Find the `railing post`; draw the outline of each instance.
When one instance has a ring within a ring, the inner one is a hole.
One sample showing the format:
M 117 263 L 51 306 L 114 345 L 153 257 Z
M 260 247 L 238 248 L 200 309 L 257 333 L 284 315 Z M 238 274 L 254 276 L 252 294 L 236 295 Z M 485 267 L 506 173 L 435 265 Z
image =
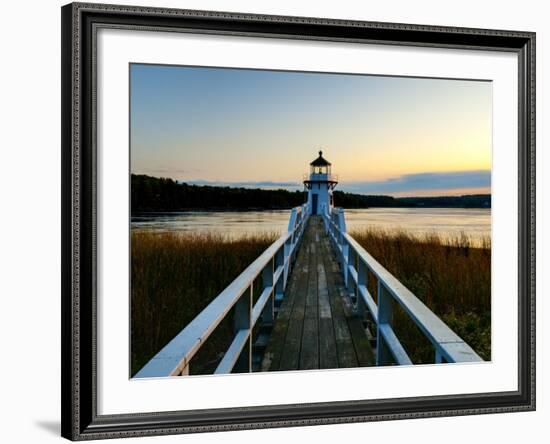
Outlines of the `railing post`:
M 235 305 L 234 322 L 234 333 L 236 334 L 239 330 L 246 329 L 250 330 L 249 338 L 234 366 L 233 371 L 236 373 L 252 372 L 252 331 L 251 326 L 253 281 L 250 286 L 241 296 Z
M 345 238 L 344 233 L 346 233 L 346 226 L 344 213 L 343 209 L 339 208 L 333 210 L 334 214 L 336 229 L 336 241 L 339 245 L 341 250 L 341 264 L 344 281 L 345 286 L 348 287 L 348 274 L 349 252 L 349 247 L 348 243 Z
M 338 226 L 341 233 L 346 233 L 347 231 L 345 219 L 344 211 L 341 207 L 338 212 Z
M 287 229 L 289 232 L 294 230 L 296 224 L 297 216 L 297 212 L 296 208 L 293 208 L 291 212 Z
M 286 284 L 290 259 L 289 259 L 288 263 L 286 262 L 287 252 L 287 244 L 285 243 L 282 248 L 279 249 L 275 255 L 274 266 L 275 271 L 279 266 L 283 266 L 283 276 L 279 279 L 275 285 L 274 296 L 281 295 L 282 298 Z
M 348 245 L 348 254 L 346 270 L 346 289 L 349 296 L 354 295 L 355 298 L 356 288 L 350 269 L 350 265 L 354 267 L 355 271 L 357 271 L 356 266 L 356 253 L 354 249 Z
M 290 237 L 284 244 L 282 249 L 277 252 L 277 259 L 276 267 L 282 264 L 284 268 L 283 271 L 283 278 L 282 280 L 283 284 L 283 288 L 286 288 L 286 284 L 289 272 L 292 257 L 290 257 L 291 253 L 290 251 L 292 247 L 292 241 Z
M 272 324 L 274 320 L 274 295 L 275 293 L 274 288 L 272 288 L 270 297 L 268 299 L 261 314 L 261 320 L 263 324 Z M 274 269 L 274 261 L 275 260 L 271 259 L 263 270 L 262 273 L 262 284 L 264 289 L 268 287 L 273 287 Z
M 387 345 L 381 332 L 381 326 L 384 324 L 392 325 L 393 321 L 393 301 L 391 295 L 382 282 L 378 279 L 378 312 L 377 335 L 377 365 L 384 365 L 391 364 L 393 361 L 389 347 Z
M 343 235 L 340 233 L 340 237 L 341 241 L 342 255 L 341 264 L 345 287 L 348 288 L 348 274 L 349 246 Z
M 359 287 L 364 286 L 367 290 L 368 282 L 368 269 L 366 265 L 360 257 L 357 260 L 357 266 L 358 282 L 356 292 L 356 302 L 357 312 L 361 319 L 365 318 L 366 310 L 366 306 L 365 302 L 361 296 L 359 291 Z
M 292 258 L 289 257 L 292 246 L 294 245 L 296 233 L 296 228 L 299 223 L 299 216 L 302 211 L 298 212 L 297 208 L 293 208 L 290 216 L 287 231 L 292 233 L 290 237 L 285 241 L 283 254 L 284 258 L 284 273 L 283 279 L 284 281 L 283 286 L 286 287 L 286 282 L 288 277 L 290 262 Z M 287 257 L 289 260 L 287 261 Z

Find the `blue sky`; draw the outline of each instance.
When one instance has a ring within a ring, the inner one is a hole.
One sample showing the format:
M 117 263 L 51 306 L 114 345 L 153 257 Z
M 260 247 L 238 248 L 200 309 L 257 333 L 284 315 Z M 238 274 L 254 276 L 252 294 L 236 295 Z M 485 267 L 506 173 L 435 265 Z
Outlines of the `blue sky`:
M 490 191 L 492 90 L 491 82 L 387 77 L 376 76 L 168 66 L 133 64 L 131 70 L 131 172 L 171 178 L 187 182 L 270 188 L 299 188 L 304 174 L 320 147 L 333 165 L 333 172 L 339 174 L 341 190 L 372 194 L 410 195 L 461 194 Z

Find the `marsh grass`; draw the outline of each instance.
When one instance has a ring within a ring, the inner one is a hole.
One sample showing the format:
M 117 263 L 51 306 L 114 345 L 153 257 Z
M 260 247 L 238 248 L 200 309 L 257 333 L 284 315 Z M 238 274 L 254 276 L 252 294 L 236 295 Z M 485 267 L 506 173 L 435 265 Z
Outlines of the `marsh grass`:
M 441 236 L 437 234 L 413 235 L 404 231 L 370 229 L 352 230 L 350 234 L 378 261 L 431 309 L 453 330 L 461 337 L 485 360 L 491 360 L 491 243 L 488 237 L 475 240 L 463 234 L 456 236 Z M 408 318 L 400 307 L 396 307 L 394 314 L 394 326 L 397 335 L 415 363 L 434 363 L 434 350 L 414 323 Z M 376 280 L 372 274 L 369 278 L 369 291 L 375 296 Z
M 235 238 L 219 234 L 133 231 L 131 235 L 131 370 L 132 376 L 181 330 L 277 238 L 277 233 L 253 234 Z M 444 237 L 433 234 L 414 236 L 404 231 L 365 229 L 354 230 L 350 233 L 367 251 L 438 315 L 484 359 L 489 360 L 491 356 L 491 294 L 490 289 L 491 247 L 489 238 L 474 241 L 466 236 Z M 211 374 L 233 338 L 231 312 L 216 329 L 192 360 L 191 374 Z M 432 347 L 414 324 L 399 307 L 395 307 L 394 327 L 399 338 L 415 363 L 432 363 L 434 358 Z M 369 278 L 369 291 L 375 296 L 376 280 L 372 274 Z M 253 292 L 255 301 L 262 290 L 256 284 Z
M 253 234 L 235 238 L 220 234 L 135 231 L 131 235 L 131 370 L 132 376 L 181 330 L 276 239 L 276 233 Z M 192 361 L 191 374 L 209 373 L 213 371 L 233 338 L 231 321 L 232 317 L 228 315 L 206 342 Z

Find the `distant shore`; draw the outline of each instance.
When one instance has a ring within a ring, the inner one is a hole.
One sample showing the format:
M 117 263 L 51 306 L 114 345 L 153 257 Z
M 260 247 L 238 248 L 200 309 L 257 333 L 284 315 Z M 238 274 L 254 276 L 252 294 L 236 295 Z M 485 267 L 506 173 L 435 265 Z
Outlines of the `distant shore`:
M 268 208 L 262 207 L 239 208 L 217 207 L 211 208 L 186 208 L 171 210 L 162 210 L 140 211 L 132 211 L 131 216 L 134 217 L 156 215 L 171 215 L 181 213 L 188 213 L 193 212 L 198 213 L 221 212 L 243 212 L 241 213 L 259 211 L 279 211 L 290 210 L 295 207 Z M 408 207 L 400 206 L 398 207 L 367 207 L 355 208 L 357 207 L 350 208 L 342 207 L 344 210 L 381 208 L 394 209 L 401 209 L 405 208 L 414 209 L 446 208 L 467 209 L 490 209 L 490 207 L 456 207 L 426 206 Z
M 212 186 L 192 185 L 177 182 L 171 179 L 131 174 L 131 204 L 132 214 L 161 213 L 168 213 L 190 211 L 256 211 L 289 209 L 304 204 L 305 196 L 303 191 L 273 190 Z M 491 208 L 491 194 L 480 194 L 456 196 L 412 197 L 397 197 L 382 195 L 365 195 L 349 193 L 334 190 L 334 205 L 347 209 L 394 208 Z

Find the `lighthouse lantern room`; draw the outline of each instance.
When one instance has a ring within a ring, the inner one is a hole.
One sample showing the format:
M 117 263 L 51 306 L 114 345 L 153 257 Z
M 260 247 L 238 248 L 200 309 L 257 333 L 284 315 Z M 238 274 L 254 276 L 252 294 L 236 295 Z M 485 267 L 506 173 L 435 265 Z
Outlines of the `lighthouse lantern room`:
M 304 185 L 308 193 L 307 201 L 309 210 L 311 215 L 321 214 L 326 207 L 330 215 L 334 204 L 333 201 L 333 191 L 338 182 L 336 176 L 332 175 L 331 170 L 331 163 L 324 158 L 322 151 L 319 151 L 319 157 L 310 163 L 310 171 L 304 180 Z

